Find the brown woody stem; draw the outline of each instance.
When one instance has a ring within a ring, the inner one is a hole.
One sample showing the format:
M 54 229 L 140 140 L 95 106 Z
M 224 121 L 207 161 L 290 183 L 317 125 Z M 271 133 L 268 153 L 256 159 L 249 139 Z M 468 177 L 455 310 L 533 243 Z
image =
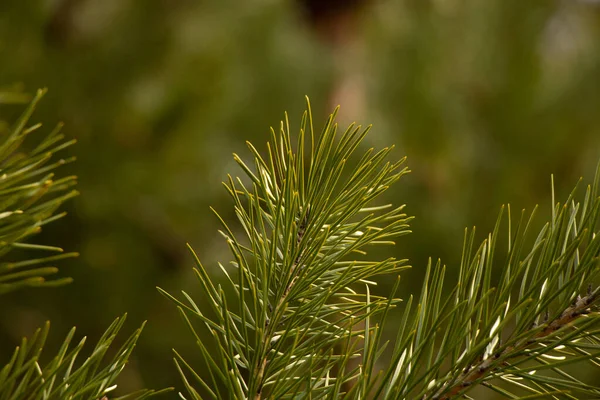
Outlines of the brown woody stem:
M 583 298 L 579 296 L 575 302 L 561 313 L 558 317 L 546 324 L 544 328 L 535 333 L 532 338 L 526 339 L 513 346 L 508 346 L 502 351 L 484 360 L 482 356 L 480 361 L 466 368 L 465 371 L 454 380 L 444 385 L 432 398 L 435 400 L 449 400 L 463 392 L 465 388 L 471 385 L 490 374 L 495 369 L 491 367 L 500 358 L 507 360 L 516 357 L 514 353 L 518 353 L 537 340 L 542 339 L 550 335 L 554 332 L 573 323 L 576 320 L 588 312 L 589 306 L 597 299 L 600 294 L 600 287 L 593 291 L 588 290 L 588 294 Z

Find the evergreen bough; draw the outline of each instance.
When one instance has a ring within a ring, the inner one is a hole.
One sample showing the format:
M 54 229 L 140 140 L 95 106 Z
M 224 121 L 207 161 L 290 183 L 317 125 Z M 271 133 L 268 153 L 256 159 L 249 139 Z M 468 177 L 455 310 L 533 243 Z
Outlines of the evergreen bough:
M 40 124 L 28 125 L 34 109 L 46 91 L 39 90 L 19 119 L 10 127 L 5 123 L 0 123 L 0 255 L 4 259 L 0 266 L 0 294 L 28 287 L 56 286 L 72 282 L 70 278 L 46 280 L 47 276 L 55 274 L 59 269 L 48 264 L 57 260 L 75 256 L 77 253 L 64 253 L 60 247 L 31 244 L 26 241 L 40 231 L 43 226 L 62 217 L 64 213 L 56 213 L 62 203 L 78 194 L 73 188 L 77 178 L 70 176 L 56 179 L 53 170 L 75 159 L 53 160 L 53 156 L 61 150 L 73 144 L 75 140 L 65 141 L 59 126 L 31 149 L 22 143 L 32 134 L 40 128 Z M 49 331 L 49 321 L 29 338 L 23 338 L 20 345 L 15 349 L 8 363 L 0 369 L 0 400 L 71 400 L 108 399 L 107 394 L 116 388 L 115 380 L 125 366 L 143 328 L 138 328 L 116 352 L 110 348 L 125 321 L 125 315 L 113 322 L 98 341 L 91 353 L 82 361 L 80 356 L 87 338 L 75 341 L 75 328 L 71 329 L 63 343 L 53 357 L 45 357 L 51 361 L 44 363 L 40 360 Z M 9 262 L 4 261 L 8 252 L 15 248 L 40 252 L 51 252 L 59 254 Z M 20 103 L 27 100 L 27 95 L 10 91 L 0 92 L 0 104 Z M 121 400 L 144 399 L 164 391 L 143 390 L 117 398 Z M 107 361 L 109 350 L 115 354 Z
M 575 189 L 563 204 L 552 200 L 552 218 L 535 233 L 534 212 L 513 217 L 510 207 L 503 208 L 493 231 L 476 247 L 475 229 L 466 232 L 457 283 L 445 289 L 446 270 L 440 261 L 428 263 L 421 293 L 402 302 L 398 297 L 399 277 L 388 297 L 370 294 L 378 276 L 394 277 L 408 267 L 407 260 L 373 259 L 366 252 L 372 245 L 388 245 L 411 230 L 404 206 L 380 205 L 376 200 L 408 171 L 403 160 L 388 161 L 392 148 L 357 154 L 368 129 L 353 125 L 339 135 L 333 112 L 319 136 L 315 133 L 309 106 L 303 116 L 297 139 L 293 140 L 287 116 L 277 132 L 273 130 L 264 156 L 250 142 L 251 164 L 234 155 L 245 177 L 229 177 L 224 186 L 231 197 L 240 226 L 232 229 L 221 217 L 222 233 L 234 257 L 229 266 L 219 264 L 226 286 L 216 283 L 194 254 L 201 297 L 197 300 L 183 291 L 180 299 L 159 288 L 160 292 L 175 303 L 206 364 L 194 368 L 176 350 L 174 359 L 190 398 L 237 399 L 441 399 L 467 398 L 473 387 L 484 386 L 507 398 L 587 398 L 600 396 L 600 388 L 580 379 L 582 366 L 600 366 L 600 323 L 597 307 L 600 288 L 594 285 L 600 270 L 600 169 L 580 201 Z M 70 282 L 68 278 L 45 280 L 58 270 L 47 264 L 74 255 L 56 247 L 31 244 L 27 240 L 44 225 L 63 216 L 56 211 L 64 201 L 76 195 L 74 177 L 55 178 L 52 170 L 72 160 L 51 160 L 54 154 L 71 144 L 57 129 L 29 151 L 21 143 L 40 125 L 26 126 L 44 91 L 39 91 L 20 119 L 9 129 L 1 124 L 3 142 L 0 146 L 0 256 L 15 248 L 58 254 L 0 264 L 0 294 L 30 286 L 55 286 Z M 0 372 L 0 399 L 109 399 L 116 377 L 125 366 L 143 327 L 136 330 L 108 362 L 103 361 L 124 322 L 124 316 L 110 326 L 85 361 L 77 362 L 86 338 L 74 344 L 74 328 L 51 361 L 42 366 L 39 361 L 49 329 L 49 322 L 23 341 Z M 394 307 L 402 310 L 394 342 L 384 341 L 384 327 L 396 314 Z M 118 399 L 142 399 L 166 391 L 141 390 Z M 22 101 L 24 96 L 0 92 L 0 101 Z
M 78 194 L 73 188 L 76 183 L 76 177 L 71 176 L 55 179 L 54 170 L 60 166 L 73 161 L 75 158 L 53 160 L 53 155 L 73 144 L 75 140 L 65 141 L 60 124 L 35 146 L 30 150 L 23 146 L 23 142 L 40 128 L 41 124 L 27 126 L 35 107 L 45 92 L 40 90 L 20 117 L 10 128 L 5 125 L 0 127 L 0 201 L 0 257 L 5 258 L 10 251 L 16 248 L 35 250 L 59 254 L 0 264 L 0 294 L 10 292 L 26 286 L 55 286 L 71 282 L 70 278 L 48 280 L 44 277 L 58 273 L 58 268 L 45 266 L 60 259 L 77 256 L 77 253 L 65 253 L 58 247 L 37 245 L 26 243 L 29 238 L 39 232 L 43 226 L 64 216 L 65 213 L 55 213 L 62 203 Z M 6 104 L 12 99 L 19 101 L 21 97 L 0 96 Z
M 205 362 L 204 367 L 193 367 L 175 350 L 174 357 L 190 399 L 432 399 L 470 398 L 466 393 L 480 384 L 508 398 L 588 398 L 600 396 L 600 388 L 578 379 L 584 366 L 597 367 L 600 361 L 600 322 L 596 309 L 600 288 L 593 286 L 600 269 L 600 171 L 579 202 L 574 191 L 563 204 L 553 201 L 552 218 L 539 232 L 532 232 L 535 212 L 514 217 L 509 206 L 501 213 L 493 232 L 477 247 L 474 229 L 466 232 L 458 279 L 452 288 L 444 289 L 446 269 L 440 262 L 429 262 L 420 295 L 400 303 L 397 280 L 389 297 L 371 295 L 376 275 L 393 276 L 407 267 L 406 260 L 368 258 L 367 249 L 373 245 L 384 245 L 409 232 L 409 217 L 403 212 L 404 206 L 378 205 L 375 200 L 408 171 L 402 161 L 387 161 L 391 148 L 356 154 L 368 130 L 352 125 L 340 135 L 332 113 L 319 136 L 314 132 L 310 106 L 302 118 L 297 139 L 293 140 L 287 116 L 276 133 L 273 129 L 264 155 L 248 142 L 251 163 L 233 155 L 245 177 L 229 177 L 224 186 L 231 197 L 240 228 L 232 228 L 220 217 L 222 232 L 234 258 L 228 266 L 218 264 L 227 285 L 217 284 L 197 258 L 195 272 L 201 293 L 196 299 L 184 291 L 180 299 L 159 288 L 160 292 L 175 303 Z M 382 333 L 394 307 L 403 309 L 394 343 L 384 341 Z

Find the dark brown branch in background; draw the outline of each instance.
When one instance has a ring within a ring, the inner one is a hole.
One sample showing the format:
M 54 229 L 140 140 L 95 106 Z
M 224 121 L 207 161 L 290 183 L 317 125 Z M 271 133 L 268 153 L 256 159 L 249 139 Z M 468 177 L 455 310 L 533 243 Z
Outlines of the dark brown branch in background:
M 366 89 L 365 78 L 369 73 L 366 63 L 366 53 L 362 25 L 375 1 L 369 0 L 297 0 L 297 4 L 305 22 L 314 34 L 316 39 L 323 44 L 323 50 L 328 52 L 328 56 L 333 64 L 333 79 L 328 96 L 327 110 L 334 108 L 340 104 L 344 104 L 342 111 L 338 116 L 339 120 L 360 119 L 366 108 Z
M 74 24 L 74 16 L 83 2 L 82 0 L 61 0 L 56 3 L 45 28 L 45 32 L 44 36 L 48 44 L 56 46 L 62 46 L 71 40 L 76 33 L 76 28 Z
M 343 43 L 353 39 L 356 29 L 356 24 L 360 18 L 362 13 L 370 1 L 368 0 L 297 0 L 300 5 L 305 18 L 309 24 L 319 36 L 321 40 L 334 46 L 343 44 Z

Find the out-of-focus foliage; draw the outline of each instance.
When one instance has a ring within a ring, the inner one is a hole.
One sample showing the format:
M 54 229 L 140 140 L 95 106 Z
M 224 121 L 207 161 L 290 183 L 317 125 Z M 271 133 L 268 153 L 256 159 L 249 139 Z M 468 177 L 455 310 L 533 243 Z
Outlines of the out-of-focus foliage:
M 569 184 L 582 175 L 592 176 L 600 150 L 600 127 L 597 116 L 600 100 L 600 4 L 594 1 L 521 1 L 517 0 L 451 1 L 391 1 L 376 7 L 370 24 L 373 40 L 368 47 L 368 58 L 374 58 L 369 74 L 372 85 L 370 108 L 366 113 L 378 128 L 395 139 L 409 157 L 409 163 L 415 174 L 415 191 L 404 201 L 417 207 L 415 214 L 421 221 L 421 235 L 413 235 L 421 259 L 431 255 L 431 243 L 443 246 L 442 255 L 446 255 L 452 244 L 460 244 L 459 228 L 476 224 L 491 228 L 495 213 L 500 204 L 510 201 L 519 208 L 533 206 L 548 194 L 549 173 L 554 173 L 562 194 L 568 191 Z M 454 252 L 449 257 L 457 261 L 458 254 Z
M 370 144 L 397 144 L 414 173 L 388 197 L 409 205 L 414 233 L 393 250 L 399 258 L 410 258 L 415 268 L 401 283 L 400 297 L 422 277 L 428 256 L 440 256 L 448 263 L 448 275 L 456 274 L 463 226 L 476 224 L 488 232 L 500 205 L 510 200 L 517 209 L 542 202 L 549 195 L 548 176 L 554 172 L 559 195 L 580 175 L 591 176 L 600 150 L 600 126 L 597 122 L 600 94 L 600 6 L 595 1 L 441 0 L 372 0 L 341 31 L 347 42 L 326 43 L 303 20 L 295 2 L 280 0 L 172 0 L 32 0 L 0 1 L 0 84 L 21 82 L 29 92 L 46 85 L 51 89 L 41 110 L 42 122 L 65 121 L 67 134 L 78 139 L 76 153 L 80 161 L 70 169 L 79 176 L 81 193 L 68 217 L 41 237 L 82 252 L 71 271 L 77 283 L 53 293 L 23 292 L 8 296 L 0 314 L 0 344 L 0 357 L 8 354 L 19 339 L 47 319 L 65 333 L 73 323 L 99 337 L 113 316 L 127 310 L 135 321 L 151 320 L 119 388 L 140 387 L 151 380 L 157 388 L 177 382 L 176 371 L 163 367 L 170 347 L 193 347 L 168 303 L 155 292 L 154 287 L 193 289 L 184 242 L 189 240 L 207 266 L 214 267 L 214 259 L 226 259 L 226 246 L 213 234 L 218 222 L 205 216 L 208 204 L 219 204 L 227 194 L 218 184 L 232 168 L 231 153 L 239 150 L 245 139 L 258 144 L 267 140 L 266 126 L 276 124 L 283 109 L 299 117 L 305 93 L 311 97 L 315 114 L 329 112 L 328 102 L 341 102 L 343 117 L 375 122 Z M 234 217 L 218 207 L 227 221 Z

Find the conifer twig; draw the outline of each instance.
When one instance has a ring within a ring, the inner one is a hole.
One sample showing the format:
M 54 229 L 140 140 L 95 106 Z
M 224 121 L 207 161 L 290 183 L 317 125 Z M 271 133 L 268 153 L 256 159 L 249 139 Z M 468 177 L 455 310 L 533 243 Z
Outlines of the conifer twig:
M 235 280 L 228 270 L 221 265 L 238 309 L 228 306 L 223 290 L 215 285 L 198 259 L 196 272 L 204 293 L 203 303 L 212 309 L 213 317 L 207 316 L 188 294 L 183 302 L 159 288 L 161 293 L 176 304 L 193 335 L 200 337 L 192 318 L 201 320 L 213 340 L 215 351 L 210 351 L 201 339 L 197 343 L 208 368 L 208 378 L 200 376 L 177 353 L 175 361 L 191 396 L 195 399 L 200 398 L 186 376 L 192 376 L 214 400 L 234 396 L 256 400 L 267 398 L 294 398 L 305 392 L 321 398 L 337 398 L 342 394 L 342 384 L 358 375 L 355 369 L 345 371 L 348 360 L 360 357 L 360 348 L 346 355 L 339 352 L 340 347 L 351 350 L 354 338 L 364 334 L 365 329 L 358 329 L 360 323 L 394 306 L 398 300 L 356 292 L 356 285 L 374 285 L 373 277 L 382 274 L 394 274 L 407 267 L 402 259 L 370 260 L 366 254 L 368 246 L 393 243 L 392 239 L 408 233 L 408 218 L 403 211 L 403 206 L 375 205 L 371 203 L 409 170 L 403 167 L 404 159 L 394 162 L 386 160 L 392 148 L 385 148 L 377 152 L 369 148 L 361 158 L 354 155 L 367 131 L 353 125 L 340 135 L 334 122 L 336 110 L 327 121 L 321 135 L 315 135 L 309 106 L 302 119 L 300 132 L 293 146 L 287 115 L 278 132 L 272 131 L 266 154 L 262 155 L 248 142 L 254 161 L 248 164 L 235 154 L 235 159 L 251 182 L 251 187 L 241 179 L 229 177 L 226 187 L 234 203 L 235 211 L 246 237 L 238 239 L 221 217 L 223 232 L 234 257 L 231 267 L 237 276 Z M 367 386 L 369 375 L 365 373 L 361 385 Z
M 538 327 L 533 327 L 530 335 L 524 335 L 532 338 L 530 339 L 524 339 L 514 346 L 508 346 L 503 350 L 494 354 L 492 357 L 484 359 L 482 355 L 479 362 L 468 366 L 462 374 L 455 380 L 439 389 L 437 393 L 431 398 L 434 400 L 449 400 L 463 392 L 467 388 L 478 382 L 481 382 L 484 378 L 500 368 L 498 364 L 507 362 L 511 359 L 518 356 L 520 352 L 524 350 L 530 345 L 547 337 L 560 330 L 570 326 L 583 316 L 590 313 L 590 306 L 597 300 L 600 293 L 600 286 L 583 297 L 579 296 L 574 303 L 566 309 L 556 318 Z

